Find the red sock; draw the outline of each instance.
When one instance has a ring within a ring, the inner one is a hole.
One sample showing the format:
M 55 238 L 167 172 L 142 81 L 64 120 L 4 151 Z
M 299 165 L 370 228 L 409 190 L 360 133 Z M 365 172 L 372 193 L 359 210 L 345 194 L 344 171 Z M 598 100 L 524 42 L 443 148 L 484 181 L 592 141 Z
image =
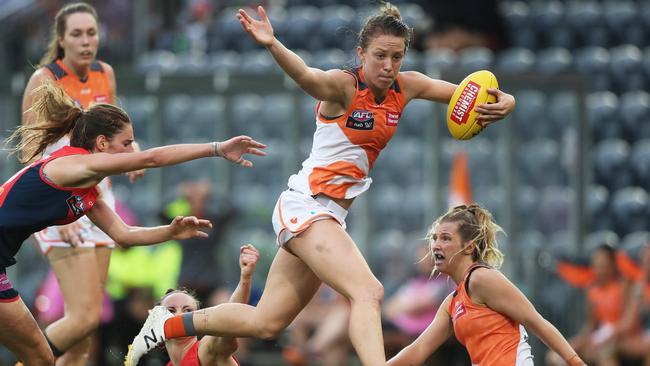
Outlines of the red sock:
M 193 313 L 184 313 L 186 314 L 177 315 L 170 318 L 165 321 L 164 326 L 164 331 L 165 339 L 177 338 L 182 337 L 192 336 L 196 335 L 193 323 Z
M 164 325 L 164 329 L 165 339 L 169 339 L 174 338 L 183 337 L 187 336 L 183 322 L 182 315 L 177 315 L 172 317 L 165 321 Z

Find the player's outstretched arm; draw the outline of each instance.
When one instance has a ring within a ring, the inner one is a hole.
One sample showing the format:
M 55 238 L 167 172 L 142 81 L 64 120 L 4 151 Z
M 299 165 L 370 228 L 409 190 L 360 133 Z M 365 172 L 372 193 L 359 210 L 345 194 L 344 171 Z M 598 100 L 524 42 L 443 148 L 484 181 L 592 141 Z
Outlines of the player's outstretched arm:
M 346 100 L 345 85 L 354 86 L 352 76 L 340 70 L 333 70 L 325 71 L 307 66 L 305 62 L 295 53 L 284 46 L 274 35 L 271 23 L 263 7 L 259 6 L 257 10 L 259 20 L 254 18 L 243 9 L 239 9 L 237 17 L 244 30 L 259 44 L 265 46 L 285 73 L 290 77 L 306 92 L 318 100 L 336 102 L 344 104 Z
M 170 224 L 154 227 L 140 227 L 127 225 L 102 199 L 98 199 L 92 208 L 88 211 L 87 215 L 92 222 L 122 247 L 141 246 L 156 244 L 170 240 L 181 240 L 193 237 L 205 237 L 209 236 L 205 232 L 201 231 L 212 227 L 210 221 L 197 218 L 193 216 L 178 216 L 174 218 Z
M 201 158 L 219 156 L 245 167 L 252 167 L 253 163 L 243 157 L 248 154 L 264 156 L 265 145 L 254 140 L 247 136 L 238 136 L 223 142 L 217 142 L 198 144 L 185 144 L 171 145 L 154 148 L 139 152 L 110 154 L 106 153 L 99 153 L 67 156 L 56 159 L 47 164 L 45 168 L 47 175 L 55 184 L 65 187 L 91 187 L 107 176 L 120 174 L 145 168 L 152 168 L 173 165 Z
M 199 358 L 201 364 L 209 364 L 230 365 L 235 366 L 236 364 L 232 357 L 238 346 L 236 338 L 228 337 L 224 337 L 204 336 L 201 341 L 198 352 Z M 246 244 L 240 247 L 239 266 L 240 264 L 240 280 L 230 299 L 231 303 L 242 303 L 247 304 L 250 299 L 250 295 L 252 284 L 252 277 L 259 259 L 260 252 L 251 244 Z

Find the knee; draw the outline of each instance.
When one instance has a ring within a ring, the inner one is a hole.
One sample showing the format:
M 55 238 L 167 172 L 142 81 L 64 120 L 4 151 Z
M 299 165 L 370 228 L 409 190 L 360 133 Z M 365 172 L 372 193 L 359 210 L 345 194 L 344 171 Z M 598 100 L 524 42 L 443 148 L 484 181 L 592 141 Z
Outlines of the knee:
M 257 326 L 257 338 L 265 340 L 270 340 L 278 338 L 286 328 L 288 326 L 284 322 L 276 321 L 265 321 Z
M 77 312 L 71 315 L 72 321 L 74 325 L 78 332 L 86 334 L 91 332 L 98 327 L 100 323 L 101 313 L 101 309 L 89 309 L 88 311 L 82 312 Z
M 357 302 L 366 304 L 370 304 L 371 306 L 379 308 L 383 302 L 384 296 L 384 286 L 376 279 L 374 279 L 368 283 L 358 290 L 353 293 L 349 299 L 353 303 Z

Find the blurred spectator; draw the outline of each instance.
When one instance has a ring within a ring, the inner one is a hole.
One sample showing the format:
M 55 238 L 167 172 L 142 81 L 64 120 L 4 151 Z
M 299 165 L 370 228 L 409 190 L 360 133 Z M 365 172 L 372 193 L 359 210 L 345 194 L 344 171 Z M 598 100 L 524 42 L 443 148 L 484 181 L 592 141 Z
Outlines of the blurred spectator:
M 422 39 L 421 49 L 431 49 L 447 48 L 456 51 L 470 47 L 486 47 L 496 50 L 505 47 L 507 43 L 505 29 L 497 8 L 497 0 L 441 0 L 435 1 L 421 0 L 417 2 L 422 6 L 424 13 L 430 15 L 433 20 L 433 28 L 431 32 L 418 38 Z
M 591 257 L 591 267 L 595 276 L 593 283 L 588 288 L 586 293 L 587 301 L 586 318 L 585 323 L 581 331 L 568 341 L 586 363 L 596 365 L 617 365 L 616 352 L 616 338 L 623 330 L 620 326 L 629 286 L 625 280 L 619 275 L 616 264 L 616 250 L 609 245 L 603 244 L 596 248 Z M 564 365 L 564 361 L 555 353 L 548 351 L 547 358 L 547 365 Z
M 391 297 L 387 298 L 383 307 L 384 318 L 382 322 L 384 330 L 384 342 L 386 346 L 386 353 L 388 358 L 392 357 L 405 347 L 414 341 L 429 325 L 433 320 L 440 305 L 444 300 L 456 287 L 454 283 L 447 275 L 439 273 L 433 274 L 434 265 L 427 246 L 423 245 L 418 247 L 415 254 L 415 272 Z M 466 353 L 454 338 L 438 350 L 431 359 L 440 362 L 444 359 L 445 364 L 452 365 L 467 360 Z
M 291 324 L 288 330 L 288 342 L 283 351 L 283 357 L 288 364 L 294 366 L 305 366 L 317 360 L 324 366 L 336 366 L 347 365 L 351 345 L 348 335 L 348 327 L 350 311 L 350 304 L 346 299 L 325 285 L 322 285 L 311 301 L 300 313 Z
M 618 344 L 618 350 L 621 355 L 625 357 L 638 358 L 643 359 L 643 366 L 650 366 L 650 241 L 642 248 L 640 260 L 642 273 L 641 277 L 634 285 L 626 309 L 625 314 L 621 322 L 621 328 L 625 332 L 620 338 Z
M 208 231 L 208 238 L 194 238 L 181 241 L 183 254 L 178 281 L 180 286 L 194 289 L 200 302 L 205 302 L 215 289 L 225 287 L 224 274 L 214 269 L 219 268 L 217 261 L 217 250 L 222 246 L 227 225 L 236 215 L 236 211 L 229 202 L 223 203 L 216 203 L 212 201 L 213 195 L 212 185 L 205 181 L 186 181 L 179 185 L 179 198 L 168 205 L 164 214 L 168 219 L 180 215 L 194 215 L 210 220 L 214 227 Z

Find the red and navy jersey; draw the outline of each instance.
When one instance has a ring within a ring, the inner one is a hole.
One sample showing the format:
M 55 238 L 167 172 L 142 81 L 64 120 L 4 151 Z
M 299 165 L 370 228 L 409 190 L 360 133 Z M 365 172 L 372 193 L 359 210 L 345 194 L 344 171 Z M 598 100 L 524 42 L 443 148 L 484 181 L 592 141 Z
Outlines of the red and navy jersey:
M 27 239 L 32 233 L 39 231 L 49 226 L 67 224 L 75 221 L 87 213 L 95 203 L 98 197 L 99 193 L 96 187 L 84 188 L 73 188 L 61 187 L 50 181 L 43 173 L 44 166 L 50 161 L 63 156 L 82 154 L 89 154 L 90 152 L 82 148 L 66 146 L 22 169 L 0 187 L 0 268 L 5 268 L 16 263 L 14 256 L 18 251 L 23 241 Z
M 198 341 L 193 344 L 193 345 L 188 351 L 183 358 L 179 366 L 201 366 L 198 353 L 200 342 Z M 233 354 L 232 358 L 238 366 L 239 363 Z M 174 366 L 170 360 L 166 366 Z

